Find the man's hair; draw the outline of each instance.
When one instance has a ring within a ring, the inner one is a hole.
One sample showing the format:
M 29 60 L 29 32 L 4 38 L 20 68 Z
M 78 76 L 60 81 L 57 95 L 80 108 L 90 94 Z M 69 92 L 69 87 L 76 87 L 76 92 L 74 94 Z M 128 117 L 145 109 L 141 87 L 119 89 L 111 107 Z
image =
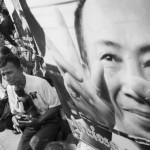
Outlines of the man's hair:
M 9 61 L 10 62 L 13 63 L 15 67 L 16 66 L 18 68 L 22 67 L 21 66 L 19 58 L 13 54 L 10 54 L 6 55 L 1 58 L 0 59 L 0 68 L 5 67 Z
M 74 24 L 77 38 L 78 43 L 81 56 L 82 60 L 87 64 L 87 56 L 84 45 L 84 41 L 82 31 L 82 13 L 83 7 L 85 3 L 86 0 L 80 0 L 78 4 L 77 8 L 75 12 L 75 20 Z
M 0 55 L 1 53 L 4 57 L 4 55 L 11 54 L 12 53 L 10 49 L 6 46 L 1 46 L 0 49 Z

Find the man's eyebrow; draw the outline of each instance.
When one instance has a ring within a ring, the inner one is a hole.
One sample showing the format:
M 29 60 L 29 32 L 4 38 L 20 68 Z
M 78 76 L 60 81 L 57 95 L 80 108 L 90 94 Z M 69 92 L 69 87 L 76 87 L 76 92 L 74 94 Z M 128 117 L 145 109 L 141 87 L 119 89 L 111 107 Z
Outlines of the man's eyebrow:
M 150 45 L 147 45 L 140 48 L 140 53 L 145 53 L 150 52 Z
M 106 40 L 104 40 L 100 42 L 101 44 L 106 46 L 115 48 L 120 49 L 121 47 L 121 45 L 115 42 L 110 41 Z

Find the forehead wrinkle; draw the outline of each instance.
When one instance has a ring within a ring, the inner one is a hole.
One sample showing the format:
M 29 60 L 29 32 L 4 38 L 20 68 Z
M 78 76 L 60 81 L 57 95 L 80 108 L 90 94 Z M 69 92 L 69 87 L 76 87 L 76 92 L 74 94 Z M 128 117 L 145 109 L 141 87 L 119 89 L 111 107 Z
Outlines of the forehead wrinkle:
M 122 1 L 118 0 L 112 0 L 114 1 L 110 0 L 86 0 L 84 7 L 84 9 L 87 5 L 89 9 L 90 8 L 97 8 L 101 11 L 100 12 L 106 15 L 111 14 L 115 14 L 113 15 L 118 16 L 124 14 L 130 16 L 135 15 L 140 16 L 140 15 L 144 16 L 146 15 L 150 16 L 149 11 L 150 13 L 150 1 L 148 0 L 120 0 Z
M 105 40 L 110 41 L 115 43 L 119 43 L 123 47 L 127 45 L 129 43 L 126 43 L 129 39 L 133 42 L 129 42 L 132 43 L 132 46 L 139 47 L 150 42 L 150 31 L 149 33 L 147 29 L 150 29 L 150 24 L 146 24 L 141 22 L 135 21 L 130 21 L 132 22 L 127 21 L 121 22 L 116 22 L 115 23 L 99 25 L 97 28 L 89 25 L 85 26 L 84 24 L 83 28 L 84 27 L 82 31 L 85 38 L 83 39 L 87 39 L 89 34 L 91 38 L 92 37 L 90 41 L 103 41 Z
M 150 1 L 148 0 L 120 0 L 113 0 L 113 2 L 112 4 L 112 0 L 87 0 L 83 8 L 82 16 L 83 20 L 81 21 L 85 21 L 87 23 L 91 23 L 95 22 L 95 17 L 103 24 L 108 24 L 111 22 L 117 23 L 118 22 L 137 22 L 135 21 L 142 22 L 148 22 L 150 23 Z M 91 13 L 93 15 L 90 15 Z M 89 15 L 87 15 L 88 13 Z
M 100 45 L 112 48 L 117 49 L 121 49 L 121 45 L 118 43 L 113 41 L 105 40 L 101 40 L 97 42 L 97 44 L 101 44 Z

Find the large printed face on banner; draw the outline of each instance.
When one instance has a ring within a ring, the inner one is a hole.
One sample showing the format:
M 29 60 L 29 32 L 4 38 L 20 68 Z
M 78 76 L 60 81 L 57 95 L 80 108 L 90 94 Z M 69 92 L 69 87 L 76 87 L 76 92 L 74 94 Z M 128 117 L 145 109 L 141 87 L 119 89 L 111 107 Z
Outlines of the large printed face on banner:
M 82 34 L 84 43 L 83 42 L 84 48 L 87 54 L 87 60 L 90 71 L 94 71 L 93 65 L 94 61 L 99 60 L 102 64 L 104 68 L 104 74 L 106 82 L 113 105 L 115 109 L 115 119 L 116 121 L 115 128 L 126 133 L 137 136 L 145 138 L 150 139 L 150 98 L 148 97 L 150 88 L 149 84 L 150 80 L 150 14 L 150 1 L 146 0 L 145 1 L 141 0 L 137 1 L 128 0 L 122 1 L 118 0 L 114 1 L 106 0 L 87 0 L 84 5 L 82 12 L 81 29 Z

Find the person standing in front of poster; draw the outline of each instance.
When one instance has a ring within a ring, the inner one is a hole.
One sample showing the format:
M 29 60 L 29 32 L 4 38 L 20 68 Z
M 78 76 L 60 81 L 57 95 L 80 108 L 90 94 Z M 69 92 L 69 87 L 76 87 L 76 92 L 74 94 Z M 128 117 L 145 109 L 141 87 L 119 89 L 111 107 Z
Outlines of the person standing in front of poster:
M 54 88 L 51 87 L 49 83 L 45 80 L 41 78 L 38 77 L 25 74 L 22 70 L 19 58 L 14 55 L 10 54 L 10 55 L 5 56 L 0 59 L 0 71 L 2 76 L 7 82 L 8 83 L 7 90 L 9 101 L 11 112 L 14 115 L 12 119 L 14 124 L 14 128 L 17 130 L 21 130 L 22 132 L 22 136 L 19 143 L 18 148 L 17 150 L 39 150 L 43 149 L 48 142 L 51 141 L 55 140 L 56 137 L 58 133 L 59 127 L 59 118 L 58 114 L 60 107 L 60 102 L 56 92 Z M 37 110 L 38 114 L 36 117 L 30 116 L 26 114 L 25 107 L 22 102 L 18 101 L 20 100 L 20 96 L 16 93 L 15 89 L 21 89 L 32 99 L 35 106 Z M 24 114 L 22 115 L 19 114 Z

